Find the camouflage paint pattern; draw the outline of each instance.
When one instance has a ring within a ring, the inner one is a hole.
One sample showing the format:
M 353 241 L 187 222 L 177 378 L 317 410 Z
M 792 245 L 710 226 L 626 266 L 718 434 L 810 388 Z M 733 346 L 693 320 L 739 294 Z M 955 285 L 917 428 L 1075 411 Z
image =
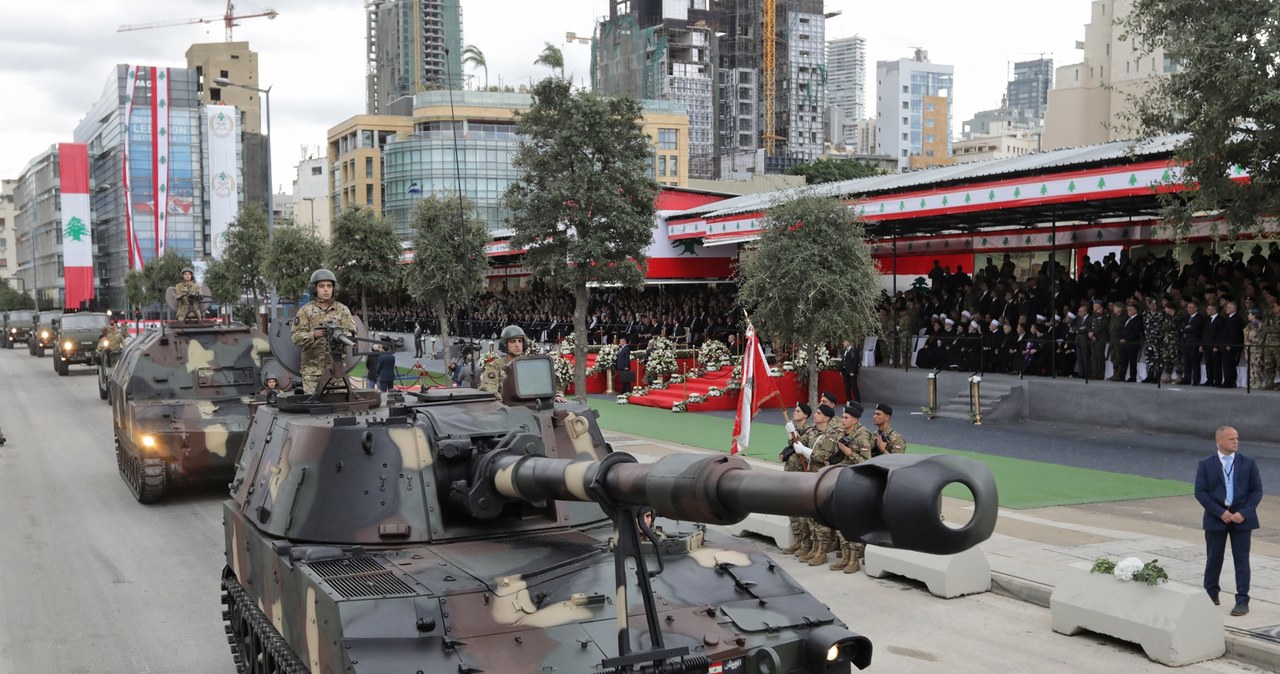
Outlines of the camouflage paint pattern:
M 264 355 L 270 354 L 265 336 L 255 328 L 211 322 L 173 323 L 149 330 L 127 343 L 107 382 L 118 452 L 122 461 L 148 461 L 163 468 L 165 482 L 198 479 L 229 479 L 234 472 L 236 455 L 249 424 L 249 403 L 257 390 Z M 155 447 L 144 447 L 144 435 L 155 439 Z
M 293 404 L 253 402 L 253 421 L 241 450 L 224 517 L 227 568 L 222 581 L 237 665 L 256 658 L 258 645 L 310 672 L 591 672 L 619 653 L 618 615 L 626 615 L 631 645 L 643 648 L 652 643 L 635 574 L 629 574 L 625 607 L 615 578 L 614 525 L 589 492 L 598 487 L 624 507 L 652 503 L 660 516 L 681 516 L 686 523 L 661 520 L 664 570 L 651 581 L 665 648 L 682 646 L 729 671 L 756 671 L 767 659 L 781 672 L 849 672 L 848 662 L 826 668 L 824 639 L 828 628 L 857 641 L 822 603 L 759 550 L 710 536 L 695 522 L 736 522 L 753 510 L 810 517 L 845 528 L 856 518 L 870 531 L 892 526 L 869 512 L 885 485 L 912 481 L 880 472 L 924 458 L 888 457 L 853 467 L 832 467 L 818 473 L 752 474 L 743 459 L 673 454 L 654 464 L 640 464 L 606 445 L 591 410 L 579 402 L 552 404 L 549 398 L 520 403 L 469 389 L 438 389 L 357 410 L 315 407 L 295 412 Z M 994 482 L 974 485 L 978 506 L 969 547 L 990 535 L 995 513 Z M 917 542 L 951 536 L 936 516 L 936 495 L 897 513 L 931 512 L 936 529 L 911 532 Z M 879 544 L 895 544 L 897 533 L 877 532 Z M 655 570 L 655 542 L 641 544 Z

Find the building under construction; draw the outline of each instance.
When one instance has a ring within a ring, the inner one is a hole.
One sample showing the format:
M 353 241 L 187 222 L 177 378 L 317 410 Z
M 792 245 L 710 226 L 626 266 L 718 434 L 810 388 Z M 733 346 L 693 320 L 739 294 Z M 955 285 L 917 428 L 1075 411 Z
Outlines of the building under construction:
M 366 3 L 367 89 L 366 113 L 371 114 L 394 114 L 393 102 L 421 91 L 447 88 L 461 89 L 462 18 L 460 0 L 370 0 Z M 411 103 L 410 99 L 401 113 L 408 114 Z
M 628 95 L 640 99 L 664 99 L 684 103 L 689 114 L 691 178 L 722 178 L 753 172 L 780 172 L 790 165 L 816 158 L 823 150 L 822 116 L 825 105 L 825 22 L 822 0 L 692 0 L 676 2 L 657 0 L 611 0 L 608 17 L 597 26 L 593 50 L 592 83 L 594 91 L 607 95 Z

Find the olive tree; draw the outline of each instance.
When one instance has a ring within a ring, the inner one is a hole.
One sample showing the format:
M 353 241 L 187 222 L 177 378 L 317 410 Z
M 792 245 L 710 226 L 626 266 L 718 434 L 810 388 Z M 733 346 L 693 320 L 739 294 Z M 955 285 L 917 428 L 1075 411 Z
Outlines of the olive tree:
M 430 196 L 415 203 L 412 217 L 414 260 L 407 266 L 405 282 L 410 297 L 429 306 L 439 320 L 441 339 L 447 351 L 449 341 L 448 306 L 452 303 L 464 303 L 483 282 L 488 267 L 483 248 L 489 239 L 486 227 L 474 214 L 474 204 L 464 198 L 447 194 Z

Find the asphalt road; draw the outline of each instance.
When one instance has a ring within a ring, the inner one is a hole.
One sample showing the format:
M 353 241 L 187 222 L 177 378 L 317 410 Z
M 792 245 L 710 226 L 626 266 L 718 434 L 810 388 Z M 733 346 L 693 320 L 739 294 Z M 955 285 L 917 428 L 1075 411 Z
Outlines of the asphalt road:
M 0 674 L 231 673 L 233 669 L 220 615 L 218 581 L 223 562 L 223 537 L 220 508 L 224 492 L 215 489 L 168 499 L 157 506 L 139 506 L 116 473 L 109 408 L 98 397 L 90 369 L 74 367 L 70 377 L 56 377 L 49 359 L 36 359 L 17 349 L 0 353 L 0 425 L 8 441 L 0 450 L 0 612 Z M 1129 645 L 1088 636 L 1066 637 L 1052 633 L 1045 609 L 993 594 L 942 601 L 910 583 L 839 574 L 782 559 L 781 563 L 830 605 L 853 629 L 871 637 L 876 645 L 874 671 L 1021 672 L 1095 671 L 1166 672 Z M 1222 660 L 1181 669 L 1186 673 L 1258 671 Z

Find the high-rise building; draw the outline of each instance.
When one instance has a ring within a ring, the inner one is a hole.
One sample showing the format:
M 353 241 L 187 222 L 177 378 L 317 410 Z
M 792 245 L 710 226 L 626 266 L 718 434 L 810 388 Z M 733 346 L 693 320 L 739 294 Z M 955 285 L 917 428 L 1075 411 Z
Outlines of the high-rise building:
M 856 133 L 858 123 L 867 117 L 864 100 L 865 92 L 866 64 L 865 58 L 866 42 L 863 37 L 856 35 L 851 37 L 829 40 L 827 44 L 827 90 L 828 102 L 841 110 L 843 122 L 840 137 L 832 139 L 835 144 L 853 148 L 857 144 Z
M 329 211 L 335 217 L 344 210 L 355 207 L 371 208 L 376 213 L 383 214 L 383 150 L 392 137 L 400 133 L 410 133 L 413 129 L 413 118 L 407 115 L 357 115 L 328 130 L 327 162 L 329 167 L 330 184 L 328 189 Z
M 601 94 L 674 101 L 683 104 L 689 116 L 689 174 L 695 178 L 709 178 L 764 169 L 781 172 L 788 165 L 815 158 L 823 152 L 823 118 L 825 110 L 825 20 L 822 0 L 776 0 L 774 15 L 766 23 L 763 0 L 610 0 L 610 14 L 597 26 L 593 48 L 592 87 Z M 774 31 L 767 50 L 762 30 L 771 24 Z M 767 146 L 769 157 L 762 162 L 757 152 Z M 770 82 L 764 82 L 765 72 L 773 73 Z M 766 91 L 773 91 L 772 100 L 765 101 Z
M 460 0 L 375 0 L 366 3 L 367 113 L 371 115 L 389 114 L 394 101 L 427 90 L 448 88 L 461 89 L 462 14 Z
M 1127 120 L 1131 97 L 1140 96 L 1150 84 L 1150 76 L 1165 77 L 1176 71 L 1177 65 L 1165 57 L 1161 49 L 1147 55 L 1140 44 L 1125 36 L 1124 28 L 1120 24 L 1132 9 L 1132 0 L 1093 0 L 1090 20 L 1085 29 L 1083 62 L 1057 67 L 1054 87 L 1048 94 L 1043 147 L 1047 150 L 1096 144 L 1135 137 L 1137 132 Z
M 508 229 L 509 210 L 501 203 L 507 189 L 521 174 L 512 162 L 523 138 L 516 131 L 515 112 L 528 110 L 532 100 L 528 94 L 474 91 L 454 92 L 454 106 L 445 92 L 424 92 L 416 95 L 413 118 L 397 118 L 412 126 L 386 138 L 380 148 L 381 163 L 372 159 L 372 153 L 362 149 L 365 171 L 377 170 L 381 181 L 380 189 L 369 188 L 368 194 L 379 194 L 383 212 L 403 239 L 410 239 L 413 204 L 428 196 L 461 193 L 475 205 L 475 214 L 495 234 Z M 653 143 L 653 178 L 662 185 L 686 186 L 688 178 L 687 166 L 689 126 L 683 105 L 672 101 L 643 101 L 642 127 Z M 338 151 L 336 143 L 356 141 L 351 120 L 330 131 L 330 155 Z M 339 161 L 335 170 L 348 171 L 347 162 Z M 358 171 L 362 164 L 355 160 L 353 168 Z
M 8 282 L 10 287 L 16 290 L 21 288 L 21 284 L 11 282 L 16 276 L 17 268 L 15 231 L 16 231 L 14 194 L 17 183 L 16 179 L 2 179 L 0 183 L 0 279 Z
M 16 265 L 20 282 L 35 299 L 38 307 L 46 309 L 63 307 L 65 283 L 60 263 L 62 248 L 62 231 L 59 208 L 61 194 L 57 168 L 59 157 L 57 144 L 30 159 L 18 179 L 14 189 Z
M 1014 62 L 1014 78 L 1007 84 L 1006 107 L 1010 110 L 1015 121 L 1027 125 L 1027 129 L 1042 127 L 1048 99 L 1048 93 L 1053 87 L 1053 59 L 1042 58 L 1037 60 Z
M 97 294 L 108 306 L 125 307 L 124 275 L 164 252 L 173 251 L 194 261 L 207 256 L 210 232 L 206 229 L 208 194 L 204 167 L 205 122 L 197 90 L 200 75 L 193 69 L 122 65 L 115 66 L 98 101 L 94 104 L 74 131 L 75 142 L 87 144 L 91 185 L 92 230 Z
M 258 54 L 250 49 L 248 42 L 193 43 L 186 52 L 187 67 L 197 72 L 197 91 L 200 104 L 234 106 L 239 113 L 240 144 L 243 150 L 242 168 L 244 179 L 241 185 L 246 202 L 260 204 L 265 210 L 270 187 L 268 183 L 268 154 L 267 139 L 263 134 L 262 118 L 263 102 L 258 91 L 246 87 L 266 89 L 259 80 Z M 225 86 L 218 83 L 220 78 L 241 86 Z
M 930 63 L 926 50 L 916 49 L 913 58 L 877 62 L 876 154 L 896 157 L 900 171 L 951 163 L 951 112 L 953 77 L 953 66 Z

